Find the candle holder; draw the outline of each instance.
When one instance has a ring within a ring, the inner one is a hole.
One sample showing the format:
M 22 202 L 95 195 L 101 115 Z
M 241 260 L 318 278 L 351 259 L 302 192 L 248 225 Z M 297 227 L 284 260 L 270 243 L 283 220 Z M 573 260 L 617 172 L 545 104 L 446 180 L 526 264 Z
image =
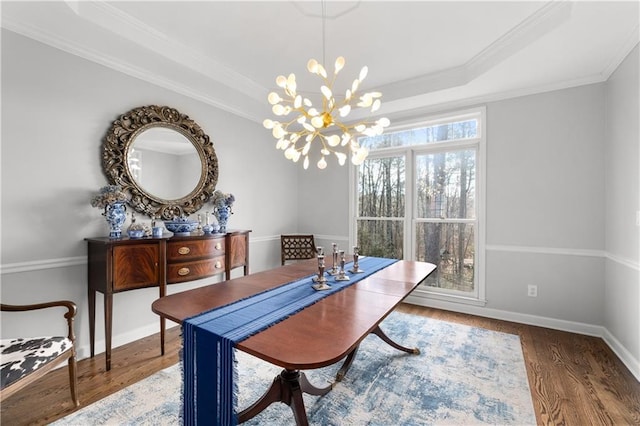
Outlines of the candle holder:
M 330 275 L 335 276 L 338 274 L 338 246 L 336 243 L 332 243 L 332 267 L 328 272 Z
M 322 255 L 322 256 L 324 255 L 324 251 L 322 246 L 316 246 L 316 253 L 318 256 Z
M 201 235 L 204 233 L 203 230 L 203 226 L 201 214 L 197 214 L 197 220 L 198 224 L 196 230 L 197 235 Z
M 212 234 L 214 229 L 214 228 L 210 223 L 210 216 L 209 212 L 206 212 L 205 215 L 206 221 L 205 219 L 206 224 L 202 227 L 202 232 L 203 230 L 204 234 Z
M 315 290 L 319 291 L 323 290 L 327 290 L 331 288 L 327 283 L 327 279 L 324 275 L 325 271 L 324 255 L 317 255 L 318 263 L 318 276 L 313 278 L 313 282 L 317 283 L 312 286 Z
M 340 267 L 338 273 L 336 277 L 336 281 L 348 281 L 349 277 L 345 274 L 345 268 L 344 270 L 345 262 L 345 257 L 344 250 L 340 250 L 339 252 L 340 260 Z
M 355 273 L 363 273 L 364 271 L 359 268 L 358 259 L 359 261 L 359 247 L 354 245 L 353 250 L 353 264 L 352 269 L 348 272 Z

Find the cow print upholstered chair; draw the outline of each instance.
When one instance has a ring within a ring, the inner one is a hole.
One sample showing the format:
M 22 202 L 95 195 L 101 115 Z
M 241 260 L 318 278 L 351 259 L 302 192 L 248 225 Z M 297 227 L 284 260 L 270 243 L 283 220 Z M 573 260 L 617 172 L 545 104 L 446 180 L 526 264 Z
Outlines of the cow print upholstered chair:
M 14 305 L 0 304 L 0 311 L 21 312 L 54 307 L 66 307 L 67 311 L 64 315 L 67 321 L 68 331 L 67 337 L 57 336 L 0 339 L 0 400 L 3 400 L 29 384 L 39 379 L 58 365 L 68 360 L 71 396 L 74 404 L 78 407 L 76 360 L 75 339 L 73 329 L 73 321 L 77 311 L 75 303 L 69 301 L 56 301 L 44 303 L 27 305 Z

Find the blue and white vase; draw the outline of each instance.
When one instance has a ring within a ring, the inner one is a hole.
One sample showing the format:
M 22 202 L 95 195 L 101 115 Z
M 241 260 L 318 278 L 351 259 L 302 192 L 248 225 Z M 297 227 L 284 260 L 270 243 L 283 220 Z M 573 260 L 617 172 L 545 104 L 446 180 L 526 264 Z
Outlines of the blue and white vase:
M 105 208 L 104 215 L 109 225 L 110 231 L 109 238 L 121 238 L 122 232 L 122 227 L 125 222 L 126 218 L 126 206 L 125 202 L 117 202 L 110 204 L 106 205 Z
M 219 233 L 226 233 L 227 223 L 230 212 L 230 207 L 226 206 L 220 208 L 216 207 L 214 213 L 219 225 Z

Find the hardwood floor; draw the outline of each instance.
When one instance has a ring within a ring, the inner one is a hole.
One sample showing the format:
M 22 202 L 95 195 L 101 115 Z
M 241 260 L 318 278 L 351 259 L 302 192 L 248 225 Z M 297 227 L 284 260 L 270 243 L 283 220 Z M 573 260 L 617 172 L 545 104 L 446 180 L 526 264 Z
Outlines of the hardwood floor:
M 601 339 L 537 327 L 406 304 L 399 307 L 400 311 L 447 321 L 520 335 L 537 421 L 544 425 L 640 425 L 640 384 Z M 167 331 L 166 356 L 160 356 L 159 333 L 114 349 L 112 355 L 112 370 L 106 373 L 104 369 L 104 353 L 93 358 L 81 360 L 78 364 L 79 393 L 82 408 L 177 362 L 180 343 L 179 328 L 175 327 Z M 46 424 L 74 412 L 69 392 L 67 368 L 61 368 L 50 373 L 41 380 L 2 402 L 0 421 L 2 425 L 31 425 Z

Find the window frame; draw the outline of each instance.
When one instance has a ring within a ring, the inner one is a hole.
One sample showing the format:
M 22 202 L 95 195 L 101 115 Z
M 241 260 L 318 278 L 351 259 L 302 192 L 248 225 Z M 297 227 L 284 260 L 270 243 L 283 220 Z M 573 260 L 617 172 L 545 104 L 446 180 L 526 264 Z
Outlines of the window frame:
M 459 223 L 460 219 L 417 218 L 417 206 L 414 202 L 416 187 L 415 169 L 417 156 L 439 152 L 447 152 L 466 149 L 474 149 L 476 154 L 475 189 L 475 219 L 465 219 L 461 221 L 474 224 L 474 242 L 476 246 L 475 259 L 474 292 L 467 292 L 423 286 L 419 286 L 411 295 L 419 298 L 443 300 L 482 306 L 486 304 L 486 290 L 485 285 L 486 263 L 486 107 L 479 107 L 470 109 L 428 116 L 420 120 L 405 121 L 389 128 L 388 133 L 448 123 L 471 118 L 478 118 L 478 134 L 476 138 L 434 142 L 416 145 L 371 149 L 367 159 L 372 159 L 396 156 L 405 156 L 405 207 L 404 216 L 393 220 L 403 220 L 403 248 L 404 258 L 408 260 L 416 259 L 416 228 L 418 223 Z M 358 217 L 358 167 L 349 163 L 349 242 L 351 247 L 356 244 L 357 220 L 392 220 L 387 218 Z

